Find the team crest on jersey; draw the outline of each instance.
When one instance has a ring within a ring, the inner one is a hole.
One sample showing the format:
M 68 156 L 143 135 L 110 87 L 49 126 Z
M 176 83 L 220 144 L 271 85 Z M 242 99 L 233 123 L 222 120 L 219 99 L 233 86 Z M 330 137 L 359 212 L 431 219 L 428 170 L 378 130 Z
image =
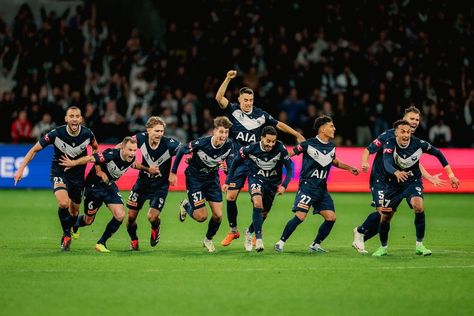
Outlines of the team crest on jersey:
M 317 162 L 323 167 L 324 167 L 330 164 L 334 160 L 335 154 L 335 148 L 333 148 L 330 152 L 326 153 L 326 151 L 322 152 L 310 145 L 308 145 L 307 152 L 310 157 Z

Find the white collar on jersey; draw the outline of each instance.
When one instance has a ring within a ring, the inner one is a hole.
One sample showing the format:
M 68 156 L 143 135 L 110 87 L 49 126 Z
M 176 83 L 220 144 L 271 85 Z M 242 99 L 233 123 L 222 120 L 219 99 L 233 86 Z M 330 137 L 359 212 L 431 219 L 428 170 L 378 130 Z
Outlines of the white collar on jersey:
M 328 144 L 330 142 L 328 141 L 326 142 L 320 139 L 318 134 L 317 136 L 316 134 L 316 137 L 314 137 L 320 141 L 320 142 L 324 144 Z
M 400 144 L 399 143 L 397 139 L 396 140 L 397 145 L 401 148 L 404 149 L 408 148 L 411 142 L 411 136 L 407 145 L 405 147 Z
M 75 136 L 70 130 L 67 124 L 66 126 L 66 130 L 69 135 L 73 137 L 75 137 L 79 135 L 81 131 L 82 126 L 80 124 L 79 126 L 77 134 Z

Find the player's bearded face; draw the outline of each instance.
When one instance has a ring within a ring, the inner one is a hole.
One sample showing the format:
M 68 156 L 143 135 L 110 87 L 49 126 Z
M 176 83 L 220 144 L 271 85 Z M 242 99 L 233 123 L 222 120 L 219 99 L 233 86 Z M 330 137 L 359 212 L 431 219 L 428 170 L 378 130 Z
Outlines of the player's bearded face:
M 222 146 L 226 141 L 228 137 L 229 131 L 229 129 L 227 129 L 221 126 L 218 127 L 213 130 L 213 135 L 216 142 L 217 143 L 213 145 Z
M 411 126 L 405 125 L 399 125 L 396 130 L 395 133 L 397 141 L 399 144 L 399 145 L 403 146 L 403 147 L 408 145 L 411 135 Z
M 147 129 L 150 139 L 153 142 L 157 142 L 163 137 L 164 133 L 164 129 L 163 125 L 159 125 L 159 124 Z
M 128 162 L 132 162 L 135 157 L 137 149 L 137 145 L 138 144 L 129 142 L 123 147 L 122 151 L 122 155 L 125 159 Z
M 276 142 L 276 135 L 270 135 L 268 134 L 261 138 L 261 140 L 262 148 L 267 152 L 271 151 L 274 146 L 275 146 Z
M 80 126 L 82 122 L 82 118 L 80 110 L 79 110 L 72 109 L 67 111 L 65 119 L 67 125 L 70 130 L 74 133 L 78 131 Z
M 404 117 L 405 120 L 409 122 L 411 129 L 411 131 L 413 134 L 419 125 L 420 121 L 420 115 L 416 113 L 412 112 L 408 112 Z
M 244 93 L 243 94 L 239 96 L 238 100 L 239 100 L 240 107 L 242 111 L 247 113 L 252 111 L 253 104 L 254 100 L 254 98 L 252 94 Z

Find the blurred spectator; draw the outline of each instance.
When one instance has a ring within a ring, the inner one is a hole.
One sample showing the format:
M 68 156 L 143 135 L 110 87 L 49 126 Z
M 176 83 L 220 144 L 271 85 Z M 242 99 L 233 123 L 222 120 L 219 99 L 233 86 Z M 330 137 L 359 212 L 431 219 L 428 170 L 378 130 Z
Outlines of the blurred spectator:
M 445 124 L 443 118 L 439 118 L 436 125 L 432 126 L 429 131 L 429 139 L 432 145 L 442 148 L 444 147 L 448 147 L 451 141 L 451 130 L 449 126 Z
M 291 88 L 289 94 L 285 100 L 280 104 L 280 111 L 283 111 L 287 113 L 288 121 L 288 125 L 295 127 L 296 126 L 300 126 L 302 121 L 302 117 L 306 114 L 306 106 L 307 108 L 306 102 L 298 97 L 298 90 L 294 88 Z
M 32 124 L 28 119 L 26 110 L 21 110 L 18 114 L 17 120 L 16 118 L 11 125 L 11 138 L 13 143 L 23 143 L 32 142 L 33 140 L 31 133 L 32 133 Z
M 143 116 L 142 111 L 140 104 L 136 104 L 133 110 L 133 113 L 129 121 L 128 125 L 128 129 L 130 133 L 135 134 L 141 132 L 146 131 L 146 123 L 147 119 Z
M 42 137 L 43 136 L 56 127 L 56 123 L 52 122 L 52 118 L 50 114 L 48 113 L 44 113 L 41 120 L 34 126 L 31 135 L 32 137 L 39 141 Z

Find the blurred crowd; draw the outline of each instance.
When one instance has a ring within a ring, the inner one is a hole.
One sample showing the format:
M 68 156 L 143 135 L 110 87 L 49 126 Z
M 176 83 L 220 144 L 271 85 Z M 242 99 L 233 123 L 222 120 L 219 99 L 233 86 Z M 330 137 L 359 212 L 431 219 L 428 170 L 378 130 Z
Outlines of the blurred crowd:
M 440 147 L 474 147 L 474 140 L 473 29 L 474 8 L 467 2 L 441 1 L 314 1 L 199 0 L 190 2 L 178 1 L 151 1 L 164 23 L 164 34 L 161 40 L 147 40 L 137 28 L 130 28 L 126 33 L 112 26 L 111 12 L 102 12 L 87 1 L 73 10 L 58 12 L 41 7 L 41 21 L 36 21 L 28 4 L 22 5 L 13 21 L 0 20 L 0 142 L 12 143 L 33 142 L 55 126 L 63 124 L 65 109 L 74 104 L 82 109 L 86 125 L 92 129 L 101 143 L 115 143 L 125 136 L 145 129 L 145 122 L 150 115 L 161 115 L 167 124 L 166 134 L 184 142 L 208 133 L 212 125 L 212 118 L 222 113 L 213 97 L 229 69 L 236 69 L 239 75 L 230 85 L 227 98 L 236 103 L 239 88 L 245 85 L 255 90 L 255 103 L 278 119 L 303 132 L 306 137 L 313 137 L 312 122 L 320 113 L 332 116 L 336 124 L 337 144 L 343 146 L 365 146 L 378 134 L 391 127 L 392 122 L 401 117 L 405 108 L 415 104 L 422 112 L 422 121 L 416 134 Z M 291 146 L 296 140 L 286 135 L 279 135 L 280 139 Z M 181 14 L 184 5 L 193 17 Z

